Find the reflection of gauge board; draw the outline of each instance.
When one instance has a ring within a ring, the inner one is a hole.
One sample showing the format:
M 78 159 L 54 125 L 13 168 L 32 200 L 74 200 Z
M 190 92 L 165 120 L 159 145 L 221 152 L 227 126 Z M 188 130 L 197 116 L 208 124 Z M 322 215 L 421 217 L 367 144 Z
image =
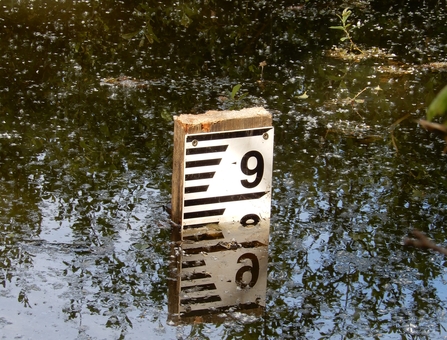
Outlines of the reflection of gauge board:
M 197 252 L 201 248 L 183 249 L 184 254 L 182 257 L 179 300 L 179 312 L 184 317 L 207 314 L 220 311 L 226 311 L 231 308 L 242 309 L 254 309 L 265 305 L 265 299 L 267 280 L 268 249 L 266 245 L 255 247 L 249 245 L 239 244 L 236 249 L 212 252 L 215 249 L 224 248 L 224 245 L 217 245 L 211 249 L 211 253 L 203 251 Z
M 171 288 L 169 294 L 169 309 L 171 321 L 190 322 L 191 318 L 200 317 L 202 321 L 214 317 L 222 312 L 239 311 L 243 310 L 251 314 L 259 314 L 265 306 L 265 301 L 267 282 L 268 251 L 269 229 L 270 225 L 269 220 L 262 220 L 256 225 L 249 225 L 245 226 L 239 223 L 206 224 L 202 227 L 188 228 L 183 231 L 183 241 L 178 243 L 171 256 L 175 259 L 176 270 L 172 272 Z
M 236 222 L 243 224 L 257 224 L 262 219 L 268 219 L 270 215 L 273 148 L 273 127 L 271 127 L 271 115 L 261 107 L 239 111 L 210 112 L 203 115 L 183 115 L 175 118 L 172 216 L 174 221 L 185 227 L 194 227 L 209 223 Z
M 201 227 L 187 228 L 183 229 L 183 240 L 175 244 L 171 249 L 171 280 L 169 280 L 168 308 L 170 321 L 175 323 L 218 320 L 222 321 L 223 313 L 239 311 L 243 311 L 253 315 L 260 315 L 265 305 L 267 281 L 268 248 L 270 221 L 263 218 L 257 225 L 243 225 L 239 223 L 231 223 L 207 224 Z

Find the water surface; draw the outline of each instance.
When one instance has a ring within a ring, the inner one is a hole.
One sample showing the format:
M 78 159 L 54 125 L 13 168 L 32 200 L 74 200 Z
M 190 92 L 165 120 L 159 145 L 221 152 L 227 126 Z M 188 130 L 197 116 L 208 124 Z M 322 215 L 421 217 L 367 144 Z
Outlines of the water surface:
M 413 228 L 421 230 L 438 243 L 445 246 L 446 170 L 443 140 L 416 125 L 434 96 L 446 83 L 446 3 L 431 1 L 358 1 L 351 4 L 352 37 L 369 57 L 343 58 L 332 48 L 348 49 L 340 39 L 344 33 L 328 27 L 341 24 L 336 16 L 346 5 L 341 1 L 306 1 L 301 4 L 284 1 L 192 1 L 188 2 L 118 1 L 41 1 L 5 1 L 0 8 L 0 179 L 0 328 L 4 338 L 93 339 L 186 338 L 305 339 L 434 339 L 446 337 L 446 262 L 440 254 L 404 247 L 401 242 Z M 213 322 L 173 325 L 167 313 L 171 224 L 163 207 L 170 203 L 173 115 L 217 109 L 236 109 L 261 105 L 273 114 L 276 138 L 266 306 L 261 316 L 229 311 Z M 231 99 L 231 89 L 241 83 L 241 90 Z

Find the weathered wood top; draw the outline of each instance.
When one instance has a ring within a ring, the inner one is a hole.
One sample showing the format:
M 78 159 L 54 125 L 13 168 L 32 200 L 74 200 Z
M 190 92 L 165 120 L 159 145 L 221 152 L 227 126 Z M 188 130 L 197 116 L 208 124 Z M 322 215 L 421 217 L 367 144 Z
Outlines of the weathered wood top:
M 261 107 L 256 107 L 239 110 L 240 111 L 207 111 L 206 113 L 197 115 L 195 114 L 183 114 L 179 116 L 174 116 L 174 122 L 176 127 L 181 127 L 181 128 L 185 134 L 213 132 L 254 128 L 258 127 L 267 126 L 272 124 L 272 116 L 268 111 Z

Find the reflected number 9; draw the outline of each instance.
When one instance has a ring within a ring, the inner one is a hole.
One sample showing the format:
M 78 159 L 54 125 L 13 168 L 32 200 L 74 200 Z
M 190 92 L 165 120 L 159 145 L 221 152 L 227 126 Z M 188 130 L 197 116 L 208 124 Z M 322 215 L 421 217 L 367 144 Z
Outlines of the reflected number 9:
M 242 267 L 237 271 L 236 276 L 236 284 L 241 288 L 246 288 L 248 285 L 251 289 L 255 285 L 258 279 L 259 275 L 259 261 L 255 254 L 251 253 L 247 253 L 240 256 L 237 262 L 240 263 L 248 258 L 252 262 L 252 266 L 247 265 Z M 246 272 L 251 272 L 251 279 L 248 283 L 244 281 L 243 277 Z
M 241 170 L 245 175 L 249 176 L 256 175 L 254 181 L 250 182 L 247 180 L 241 180 L 242 185 L 247 188 L 253 188 L 257 186 L 261 181 L 263 176 L 264 168 L 264 161 L 263 157 L 261 153 L 257 151 L 248 151 L 243 157 L 241 161 Z M 249 159 L 253 157 L 256 158 L 257 163 L 255 167 L 251 170 L 248 166 Z

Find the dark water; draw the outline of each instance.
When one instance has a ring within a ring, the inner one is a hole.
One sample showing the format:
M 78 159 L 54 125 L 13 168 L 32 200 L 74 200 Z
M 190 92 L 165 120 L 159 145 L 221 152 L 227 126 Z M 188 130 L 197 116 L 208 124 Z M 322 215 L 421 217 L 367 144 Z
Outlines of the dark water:
M 446 5 L 444 1 L 353 1 L 352 38 L 369 56 L 358 61 L 329 55 L 334 45 L 346 51 L 342 32 L 328 27 L 341 24 L 336 16 L 347 5 L 340 1 L 192 1 L 188 2 L 122 1 L 3 1 L 0 5 L 0 271 L 0 333 L 4 338 L 93 339 L 285 338 L 322 339 L 441 339 L 446 337 L 446 261 L 440 254 L 404 247 L 401 240 L 415 227 L 440 244 L 446 245 L 446 164 L 443 141 L 420 128 L 415 121 L 425 116 L 426 107 L 447 81 L 445 58 L 447 46 Z M 273 114 L 276 137 L 266 305 L 261 316 L 232 311 L 211 322 L 174 325 L 167 319 L 171 225 L 163 207 L 170 202 L 173 115 L 215 109 L 236 109 L 261 105 Z M 243 85 L 234 99 L 229 94 L 236 84 Z

